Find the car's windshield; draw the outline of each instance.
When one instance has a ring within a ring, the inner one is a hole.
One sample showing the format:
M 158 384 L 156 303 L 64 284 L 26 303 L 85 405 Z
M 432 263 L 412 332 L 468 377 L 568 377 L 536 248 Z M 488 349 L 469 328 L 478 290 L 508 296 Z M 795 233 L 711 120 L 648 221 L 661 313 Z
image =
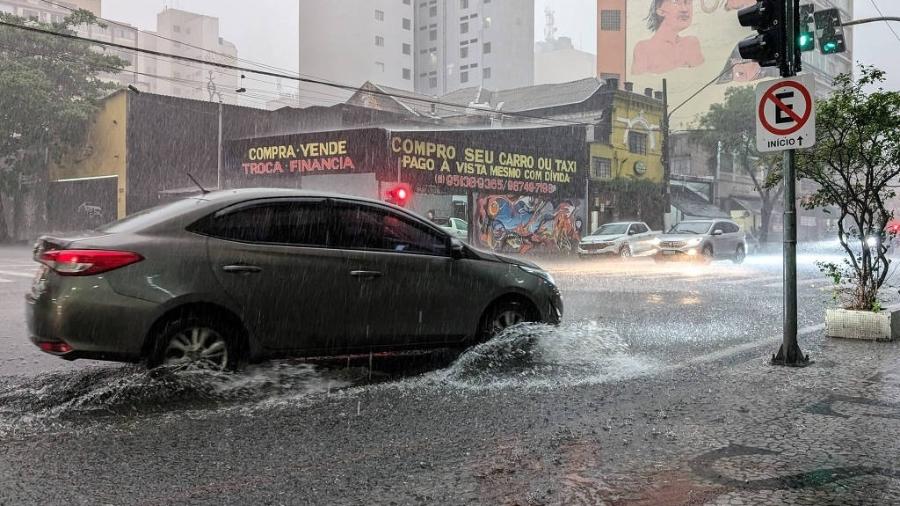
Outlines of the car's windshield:
M 711 226 L 712 226 L 713 222 L 699 221 L 701 222 L 681 222 L 672 227 L 669 232 L 671 234 L 704 234 L 708 233 Z
M 591 235 L 620 235 L 625 234 L 628 229 L 629 224 L 625 223 L 614 223 L 603 225 L 596 229 Z

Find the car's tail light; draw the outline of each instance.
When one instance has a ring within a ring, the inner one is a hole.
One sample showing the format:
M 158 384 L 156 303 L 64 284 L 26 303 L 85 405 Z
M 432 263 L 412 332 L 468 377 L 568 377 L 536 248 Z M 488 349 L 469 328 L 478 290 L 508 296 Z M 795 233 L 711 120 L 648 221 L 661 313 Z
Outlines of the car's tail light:
M 47 353 L 58 354 L 63 354 L 71 352 L 74 349 L 66 343 L 62 342 L 38 342 L 37 344 L 39 348 L 43 351 Z
M 142 256 L 136 253 L 125 251 L 97 250 L 64 250 L 45 251 L 41 255 L 39 261 L 47 266 L 60 275 L 73 276 L 81 276 L 98 274 L 123 267 L 143 260 Z

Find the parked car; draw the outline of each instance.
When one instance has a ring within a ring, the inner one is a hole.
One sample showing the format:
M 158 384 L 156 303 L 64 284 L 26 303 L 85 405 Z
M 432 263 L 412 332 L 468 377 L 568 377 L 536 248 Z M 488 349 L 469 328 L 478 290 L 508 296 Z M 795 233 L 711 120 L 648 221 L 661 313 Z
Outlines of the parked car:
M 67 359 L 86 358 L 182 365 L 191 364 L 225 370 L 245 361 L 280 355 L 324 355 L 470 344 L 487 338 L 523 320 L 558 323 L 564 307 L 552 277 L 533 263 L 473 249 L 419 215 L 381 202 L 347 196 L 281 189 L 246 189 L 211 193 L 170 203 L 105 226 L 86 236 L 40 238 L 33 253 L 41 268 L 26 299 L 28 328 L 33 342 L 44 351 Z
M 706 261 L 721 259 L 730 259 L 735 263 L 742 263 L 746 256 L 747 246 L 745 234 L 736 223 L 730 220 L 686 220 L 675 225 L 666 233 L 655 239 L 657 249 L 655 256 L 656 260 L 696 259 Z
M 655 238 L 661 233 L 657 231 L 651 231 L 645 222 L 616 222 L 602 225 L 590 235 L 582 238 L 578 248 L 579 257 L 584 258 L 599 256 L 617 256 L 625 258 L 650 255 L 656 252 Z
M 468 240 L 468 223 L 462 219 L 453 217 L 447 218 L 442 218 L 438 217 L 433 219 L 432 221 L 455 237 L 462 240 Z

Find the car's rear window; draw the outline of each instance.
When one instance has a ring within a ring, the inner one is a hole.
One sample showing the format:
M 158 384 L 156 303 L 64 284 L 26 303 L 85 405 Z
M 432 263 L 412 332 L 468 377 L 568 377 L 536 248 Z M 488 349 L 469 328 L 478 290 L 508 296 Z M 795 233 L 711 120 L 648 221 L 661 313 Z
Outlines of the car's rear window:
M 135 232 L 176 216 L 206 202 L 205 200 L 198 198 L 186 198 L 157 206 L 138 212 L 120 220 L 109 223 L 98 228 L 97 231 L 108 233 L 112 233 Z

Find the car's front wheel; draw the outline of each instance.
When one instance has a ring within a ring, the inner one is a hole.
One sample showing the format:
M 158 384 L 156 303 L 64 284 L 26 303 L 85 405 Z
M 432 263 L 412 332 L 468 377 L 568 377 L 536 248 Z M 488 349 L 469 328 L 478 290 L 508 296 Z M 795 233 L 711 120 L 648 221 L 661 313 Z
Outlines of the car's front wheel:
M 738 246 L 735 254 L 732 259 L 733 263 L 737 264 L 741 264 L 745 260 L 746 256 L 745 250 L 743 246 Z
M 629 245 L 624 245 L 621 249 L 619 253 L 621 259 L 623 260 L 627 260 L 631 258 L 632 257 L 632 253 L 631 249 Z
M 701 258 L 704 263 L 711 263 L 714 259 L 714 254 L 713 250 L 711 246 L 707 245 L 702 250 Z
M 511 326 L 525 322 L 536 321 L 533 313 L 526 305 L 519 301 L 512 300 L 496 304 L 487 311 L 483 318 L 480 332 L 482 341 L 495 337 Z
M 238 363 L 238 353 L 235 336 L 228 328 L 211 318 L 199 316 L 183 316 L 168 322 L 156 336 L 154 349 L 148 361 L 149 367 L 168 366 L 176 368 L 196 368 L 222 371 L 235 369 Z

